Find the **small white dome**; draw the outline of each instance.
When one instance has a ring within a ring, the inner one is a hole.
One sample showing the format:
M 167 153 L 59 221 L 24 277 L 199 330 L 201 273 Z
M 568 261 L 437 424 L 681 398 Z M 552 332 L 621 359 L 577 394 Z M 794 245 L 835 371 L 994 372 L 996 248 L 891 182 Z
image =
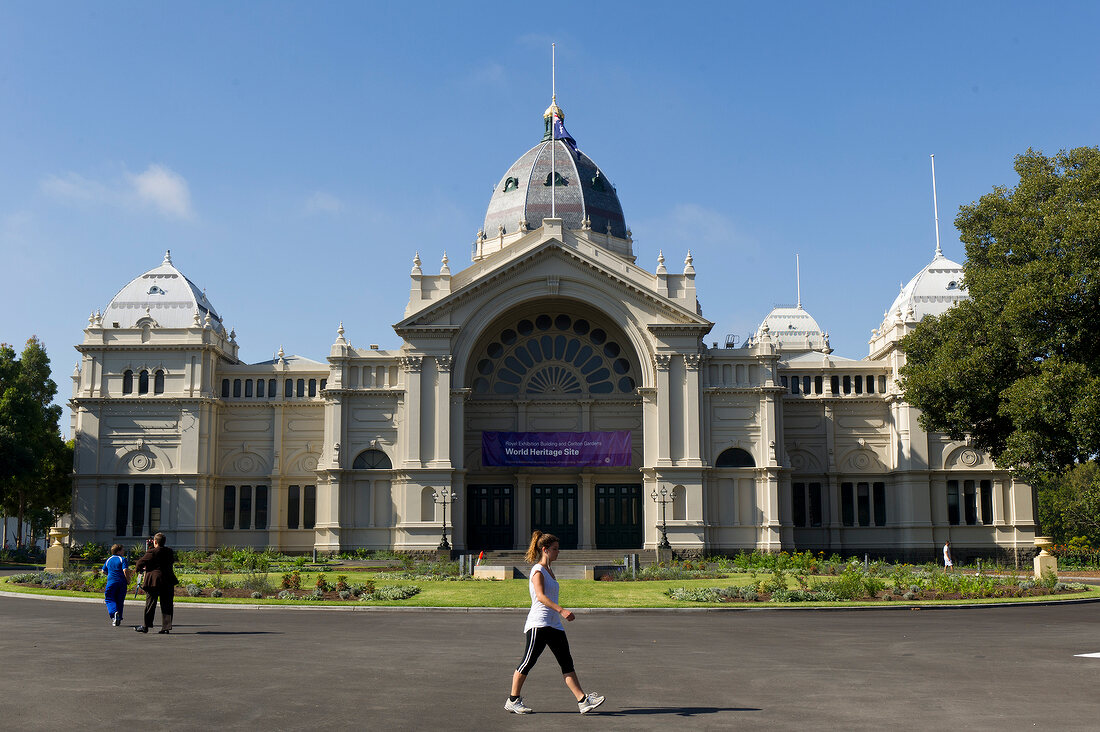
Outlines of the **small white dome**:
M 963 271 L 962 266 L 937 252 L 933 260 L 926 266 L 903 287 L 887 312 L 887 320 L 900 316 L 905 322 L 919 321 L 928 315 L 940 315 L 953 305 L 968 297 L 963 280 Z
M 196 309 L 202 323 L 209 312 L 212 326 L 217 330 L 224 331 L 221 319 L 203 292 L 172 265 L 170 252 L 166 252 L 165 257 L 161 265 L 135 278 L 116 294 L 103 313 L 102 322 L 112 328 L 116 322 L 120 328 L 131 328 L 147 313 L 159 327 L 172 328 L 192 327 Z
M 788 306 L 777 306 L 767 315 L 754 336 L 754 340 L 760 340 L 766 325 L 770 339 L 779 344 L 782 351 L 799 351 L 822 350 L 828 347 L 827 338 L 816 321 L 808 312 L 799 305 L 794 307 Z

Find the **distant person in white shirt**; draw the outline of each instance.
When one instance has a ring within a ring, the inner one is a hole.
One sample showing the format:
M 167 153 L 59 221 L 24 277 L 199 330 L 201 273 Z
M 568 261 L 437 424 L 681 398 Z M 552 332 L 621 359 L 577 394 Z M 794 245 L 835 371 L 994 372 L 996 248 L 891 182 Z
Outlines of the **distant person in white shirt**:
M 950 547 L 950 542 L 946 540 L 943 549 L 943 556 L 945 567 L 945 571 L 952 571 L 953 567 L 953 562 Z

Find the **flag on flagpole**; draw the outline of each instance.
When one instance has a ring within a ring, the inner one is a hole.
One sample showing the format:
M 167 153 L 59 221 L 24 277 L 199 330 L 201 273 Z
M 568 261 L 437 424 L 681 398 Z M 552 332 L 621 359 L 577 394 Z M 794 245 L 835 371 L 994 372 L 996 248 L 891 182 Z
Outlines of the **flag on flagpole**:
M 576 142 L 564 127 L 564 123 L 559 114 L 555 111 L 553 115 L 552 129 L 553 139 L 558 140 L 562 140 L 574 154 L 578 153 Z

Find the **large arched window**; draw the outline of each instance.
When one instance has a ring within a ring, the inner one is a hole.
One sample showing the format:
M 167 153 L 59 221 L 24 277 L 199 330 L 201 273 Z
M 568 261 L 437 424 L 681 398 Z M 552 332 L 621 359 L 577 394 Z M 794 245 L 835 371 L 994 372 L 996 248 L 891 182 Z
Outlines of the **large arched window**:
M 751 454 L 745 450 L 740 448 L 729 448 L 721 453 L 716 462 L 715 466 L 719 468 L 747 468 L 755 467 L 755 461 Z
M 149 374 L 148 370 L 142 370 L 139 374 L 139 379 L 138 394 L 147 394 L 149 390 Z
M 163 370 L 157 370 L 154 375 L 154 394 L 160 394 L 164 393 L 165 383 L 165 375 Z
M 133 394 L 133 370 L 126 370 L 123 375 L 122 392 L 124 394 Z
M 637 385 L 637 375 L 623 347 L 609 336 L 606 330 L 587 321 L 564 313 L 543 313 L 536 316 L 524 318 L 498 331 L 475 362 L 472 389 L 475 394 L 517 395 L 522 394 L 554 394 L 565 395 L 633 393 Z
M 374 449 L 369 449 L 362 452 L 355 458 L 352 469 L 387 470 L 392 469 L 392 464 L 389 458 L 384 452 Z

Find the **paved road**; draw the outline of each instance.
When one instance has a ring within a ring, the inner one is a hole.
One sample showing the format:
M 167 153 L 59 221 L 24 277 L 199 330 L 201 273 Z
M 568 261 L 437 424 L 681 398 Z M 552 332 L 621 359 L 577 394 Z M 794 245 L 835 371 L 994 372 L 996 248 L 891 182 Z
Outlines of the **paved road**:
M 7 729 L 258 729 L 501 730 L 586 728 L 604 730 L 709 729 L 866 730 L 897 726 L 919 729 L 1097 729 L 1100 725 L 1100 658 L 1077 658 L 1074 654 L 1100 652 L 1100 604 L 969 610 L 682 613 L 583 613 L 567 628 L 583 685 L 608 697 L 599 713 L 580 718 L 548 652 L 532 673 L 524 695 L 537 714 L 522 718 L 502 711 L 511 670 L 522 648 L 522 612 L 344 612 L 309 610 L 228 610 L 178 606 L 176 630 L 169 637 L 110 627 L 101 605 L 0 597 L 0 727 Z M 130 601 L 127 620 L 137 623 L 139 604 Z

